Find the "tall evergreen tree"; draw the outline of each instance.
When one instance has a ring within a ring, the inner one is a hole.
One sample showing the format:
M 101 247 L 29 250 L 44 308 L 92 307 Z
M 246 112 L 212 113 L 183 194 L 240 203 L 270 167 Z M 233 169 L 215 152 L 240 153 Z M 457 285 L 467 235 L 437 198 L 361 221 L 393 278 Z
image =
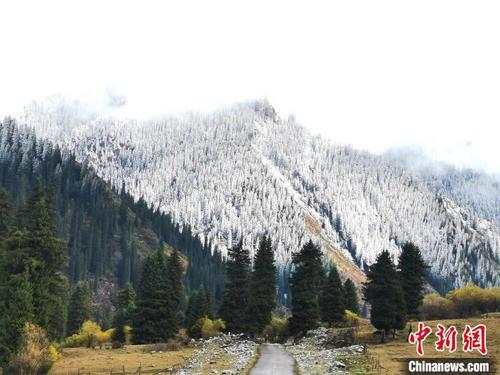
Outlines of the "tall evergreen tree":
M 371 304 L 371 323 L 382 332 L 381 339 L 384 342 L 386 334 L 392 330 L 394 335 L 396 329 L 400 329 L 404 328 L 406 321 L 405 304 L 403 290 L 400 284 L 400 280 L 393 262 L 388 251 L 384 251 L 378 255 L 375 263 L 371 265 L 367 274 L 367 282 L 364 284 L 363 289 L 365 300 Z
M 119 309 L 127 309 L 132 310 L 135 306 L 136 293 L 132 285 L 133 284 L 127 283 L 124 288 L 119 290 L 117 294 L 116 303 L 116 308 Z
M 136 308 L 134 312 L 132 321 L 133 335 L 133 342 L 139 344 L 165 342 L 174 335 L 176 331 L 175 312 L 172 303 L 172 290 L 167 272 L 167 263 L 162 249 L 159 249 L 155 254 L 149 257 L 144 261 L 141 279 L 137 289 Z
M 4 240 L 7 233 L 8 226 L 12 208 L 12 204 L 10 198 L 9 193 L 2 189 L 0 189 L 0 242 Z
M 174 248 L 174 250 L 168 259 L 168 274 L 172 288 L 172 299 L 173 307 L 176 313 L 179 314 L 184 298 L 183 275 L 183 269 L 181 259 L 179 253 Z
M 322 287 L 320 299 L 321 311 L 321 317 L 324 322 L 328 323 L 329 327 L 344 320 L 345 316 L 345 308 L 342 284 L 336 266 L 333 266 L 330 271 Z
M 68 274 L 72 283 L 93 278 L 98 288 L 101 280 L 111 277 L 118 279 L 120 285 L 130 282 L 137 286 L 140 275 L 140 263 L 137 242 L 147 244 L 161 240 L 187 257 L 189 267 L 186 271 L 186 286 L 191 290 L 203 284 L 218 303 L 221 301 L 224 282 L 224 263 L 219 251 L 206 251 L 202 242 L 192 234 L 188 225 L 181 232 L 169 215 L 150 208 L 142 198 L 137 202 L 123 190 L 120 195 L 107 183 L 96 175 L 94 171 L 78 163 L 72 153 L 63 157 L 59 147 L 37 139 L 31 131 L 19 129 L 11 118 L 0 124 L 0 189 L 5 189 L 11 195 L 14 207 L 24 206 L 37 183 L 54 189 L 58 233 L 68 241 L 66 251 L 69 255 Z M 2 206 L 2 199 L 0 195 L 0 229 L 2 225 L 2 212 L 8 213 L 13 211 Z M 30 210 L 24 210 L 19 216 L 20 222 L 27 223 Z M 96 310 L 96 316 L 104 316 L 108 312 Z M 7 224 L 13 224 L 12 215 L 8 215 Z M 56 314 L 56 310 L 65 310 L 60 306 L 51 313 Z M 62 319 L 57 319 L 59 326 Z
M 308 330 L 317 328 L 320 317 L 319 295 L 324 278 L 324 272 L 322 262 L 322 254 L 320 248 L 311 241 L 310 241 L 303 246 L 300 252 L 294 254 L 292 263 L 294 267 L 291 279 L 292 305 L 292 316 L 290 319 L 290 329 L 293 334 L 303 334 Z
M 246 310 L 248 303 L 248 288 L 250 260 L 248 250 L 243 248 L 242 239 L 237 245 L 228 251 L 228 261 L 226 265 L 226 286 L 220 313 L 226 324 L 226 329 L 231 332 L 246 332 Z
M 359 302 L 357 293 L 356 288 L 354 284 L 351 279 L 348 278 L 344 283 L 343 287 L 344 295 L 345 308 L 350 311 L 354 313 L 359 314 L 360 310 L 359 306 Z
M 26 322 L 33 320 L 33 296 L 32 287 L 29 278 L 29 274 L 26 270 L 25 272 L 10 275 L 3 279 L 0 285 L 0 367 L 7 362 L 17 349 L 23 328 Z
M 249 289 L 249 300 L 247 312 L 247 320 L 249 332 L 255 334 L 259 333 L 271 322 L 272 316 L 272 311 L 276 304 L 276 267 L 274 263 L 274 254 L 270 237 L 264 235 L 260 242 L 259 247 L 254 259 L 254 269 L 250 276 Z
M 87 282 L 79 282 L 75 287 L 71 295 L 68 310 L 67 335 L 71 335 L 78 332 L 84 322 L 91 319 L 92 312 L 91 295 L 89 286 Z
M 410 316 L 416 317 L 422 304 L 426 269 L 427 267 L 423 259 L 419 248 L 410 242 L 406 242 L 403 247 L 398 262 L 398 272 L 403 290 L 406 304 L 407 312 Z
M 195 324 L 200 318 L 207 317 L 211 318 L 213 317 L 210 300 L 207 294 L 203 288 L 199 288 L 201 289 L 196 290 L 191 294 L 185 314 L 185 324 L 189 334 L 192 335 L 192 329 Z
M 113 321 L 114 332 L 113 333 L 113 341 L 119 342 L 123 344 L 127 341 L 126 336 L 125 328 L 127 324 L 128 317 L 129 315 L 126 309 L 121 308 L 117 310 L 114 316 Z
M 135 306 L 135 302 L 136 294 L 131 284 L 127 283 L 124 288 L 119 291 L 117 295 L 116 304 L 116 312 L 113 321 L 113 326 L 115 329 L 113 336 L 113 340 L 122 343 L 126 343 L 126 338 L 125 327 L 132 324 L 131 320 L 132 316 Z
M 56 214 L 53 201 L 52 194 L 37 188 L 28 202 L 18 213 L 19 227 L 26 231 L 26 247 L 32 260 L 30 271 L 31 283 L 33 287 L 33 299 L 35 323 L 45 329 L 51 339 L 61 339 L 64 334 L 64 319 L 68 296 L 68 281 L 64 272 L 64 267 L 66 260 L 66 247 L 64 241 L 58 237 L 56 223 Z

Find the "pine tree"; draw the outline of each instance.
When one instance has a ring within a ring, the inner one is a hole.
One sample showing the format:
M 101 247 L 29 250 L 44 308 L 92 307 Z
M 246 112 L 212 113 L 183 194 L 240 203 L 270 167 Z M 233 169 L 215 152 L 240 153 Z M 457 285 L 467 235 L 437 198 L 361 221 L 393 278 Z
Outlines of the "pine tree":
M 136 293 L 132 285 L 133 284 L 127 283 L 124 288 L 118 291 L 117 295 L 116 304 L 116 308 L 119 309 L 125 309 L 132 310 L 135 306 Z
M 126 341 L 126 337 L 125 328 L 127 324 L 128 314 L 126 310 L 122 308 L 118 310 L 117 310 L 114 317 L 113 322 L 114 331 L 113 336 L 113 341 L 116 341 L 121 343 L 125 343 Z
M 84 322 L 91 319 L 92 312 L 91 295 L 90 289 L 88 283 L 84 282 L 79 282 L 75 287 L 73 292 L 71 295 L 68 310 L 67 334 L 71 335 L 78 332 Z
M 344 295 L 345 308 L 350 311 L 357 314 L 360 312 L 359 305 L 358 297 L 355 285 L 354 284 L 351 279 L 348 278 L 345 282 L 343 287 Z
M 405 305 L 403 291 L 395 266 L 388 251 L 383 251 L 377 258 L 375 263 L 371 265 L 367 274 L 367 282 L 364 284 L 363 289 L 365 300 L 371 304 L 371 323 L 378 329 L 382 331 L 381 341 L 385 341 L 385 335 L 392 330 L 394 335 L 396 329 L 403 329 L 406 322 Z
M 11 211 L 12 209 L 12 205 L 9 194 L 4 190 L 0 189 L 0 242 L 4 240 L 7 233 Z
M 293 334 L 305 334 L 308 330 L 317 328 L 320 316 L 319 294 L 324 278 L 324 272 L 322 262 L 322 256 L 320 248 L 311 241 L 310 241 L 303 246 L 300 252 L 293 255 L 293 264 L 294 268 L 291 278 L 292 306 L 292 316 L 290 319 L 290 329 Z
M 0 367 L 9 360 L 9 357 L 14 354 L 17 348 L 20 335 L 26 322 L 32 321 L 34 317 L 33 310 L 33 293 L 28 271 L 10 275 L 5 280 L 3 277 L 3 282 L 0 286 Z
M 185 315 L 185 322 L 189 335 L 193 336 L 192 328 L 199 319 L 205 317 L 213 318 L 210 301 L 208 296 L 203 287 L 191 293 Z
M 64 334 L 64 319 L 68 296 L 68 282 L 64 272 L 64 267 L 66 259 L 66 247 L 63 240 L 58 237 L 56 223 L 56 214 L 53 201 L 52 194 L 44 191 L 40 188 L 36 188 L 28 203 L 18 213 L 19 227 L 26 231 L 26 247 L 33 262 L 30 268 L 30 280 L 33 287 L 33 299 L 35 323 L 44 328 L 51 339 L 61 339 Z
M 276 267 L 274 263 L 274 253 L 272 247 L 271 239 L 267 236 L 263 236 L 260 242 L 259 247 L 254 259 L 254 269 L 250 276 L 249 289 L 249 300 L 247 312 L 247 320 L 249 332 L 256 334 L 260 333 L 271 321 L 272 317 L 272 312 L 276 303 Z
M 398 262 L 398 272 L 403 290 L 407 311 L 410 316 L 416 317 L 422 304 L 423 298 L 423 291 L 425 280 L 425 275 L 427 267 L 421 255 L 419 248 L 410 242 L 406 242 L 403 247 Z
M 343 321 L 345 317 L 345 308 L 342 284 L 336 266 L 333 266 L 330 271 L 328 276 L 323 284 L 320 297 L 321 313 L 322 320 L 327 323 L 330 327 L 334 324 Z
M 179 314 L 184 300 L 183 275 L 183 269 L 180 256 L 178 252 L 174 248 L 174 250 L 168 259 L 168 274 L 172 288 L 172 297 L 173 307 L 176 313 Z
M 131 284 L 127 283 L 124 288 L 119 291 L 117 295 L 116 304 L 116 312 L 113 321 L 113 326 L 115 329 L 113 336 L 113 340 L 122 343 L 126 343 L 126 338 L 125 327 L 132 324 L 131 320 L 133 311 L 134 311 L 136 294 Z
M 133 315 L 132 323 L 134 343 L 139 344 L 165 342 L 175 334 L 176 330 L 175 312 L 172 303 L 172 291 L 167 271 L 167 266 L 165 256 L 161 248 L 153 255 L 148 257 L 144 262 L 142 272 L 142 276 L 137 289 L 136 308 Z
M 248 250 L 244 249 L 241 239 L 237 245 L 228 251 L 228 261 L 226 267 L 226 286 L 222 305 L 220 310 L 220 314 L 226 324 L 226 329 L 230 332 L 236 333 L 246 331 L 246 310 L 248 303 L 248 292 L 249 270 L 250 262 Z

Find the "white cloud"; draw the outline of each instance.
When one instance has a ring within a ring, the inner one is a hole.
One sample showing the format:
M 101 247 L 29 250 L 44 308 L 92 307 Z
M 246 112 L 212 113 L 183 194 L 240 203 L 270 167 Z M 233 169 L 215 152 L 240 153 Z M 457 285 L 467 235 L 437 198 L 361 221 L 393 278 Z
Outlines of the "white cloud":
M 226 1 L 140 2 L 109 1 L 8 1 L 0 3 L 0 113 L 15 113 L 30 99 L 61 93 L 89 100 L 100 96 L 109 88 L 126 95 L 128 114 L 141 115 L 197 109 L 205 110 L 237 101 L 266 96 L 282 114 L 294 113 L 306 126 L 342 142 L 376 151 L 403 144 L 419 144 L 440 159 L 500 172 L 500 157 L 495 140 L 500 124 L 500 48 L 500 4 L 495 1 L 422 1 L 418 2 L 382 1 L 330 2 L 256 1 L 248 2 Z

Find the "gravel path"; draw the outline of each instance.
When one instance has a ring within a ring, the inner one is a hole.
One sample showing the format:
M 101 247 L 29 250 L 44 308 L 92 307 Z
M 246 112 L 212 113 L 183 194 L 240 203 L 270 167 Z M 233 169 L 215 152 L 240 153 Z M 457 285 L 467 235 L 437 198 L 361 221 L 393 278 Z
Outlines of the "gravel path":
M 260 346 L 260 356 L 255 366 L 251 371 L 250 375 L 294 375 L 294 360 L 282 346 L 278 344 L 264 344 Z

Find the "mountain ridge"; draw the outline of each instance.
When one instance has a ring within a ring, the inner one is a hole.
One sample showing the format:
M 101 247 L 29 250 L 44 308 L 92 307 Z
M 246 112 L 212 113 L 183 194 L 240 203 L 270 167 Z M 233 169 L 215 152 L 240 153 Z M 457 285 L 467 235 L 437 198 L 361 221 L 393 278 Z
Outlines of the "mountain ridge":
M 388 158 L 336 144 L 308 132 L 292 118 L 283 121 L 267 101 L 258 101 L 235 105 L 209 114 L 193 113 L 143 121 L 102 118 L 80 120 L 68 118 L 67 111 L 60 117 L 57 112 L 27 111 L 23 119 L 27 125 L 76 153 L 78 159 L 93 166 L 99 175 L 116 187 L 123 186 L 136 199 L 142 198 L 149 204 L 171 215 L 176 223 L 190 225 L 199 236 L 210 239 L 223 249 L 231 246 L 238 238 L 243 237 L 248 247 L 255 250 L 257 237 L 266 231 L 274 234 L 276 261 L 288 266 L 292 254 L 310 237 L 328 239 L 337 254 L 354 265 L 347 273 L 366 269 L 380 251 L 387 249 L 396 257 L 403 242 L 410 240 L 419 245 L 430 266 L 430 278 L 441 291 L 471 282 L 486 286 L 499 284 L 500 231 L 496 223 L 485 220 L 470 207 L 459 207 L 444 190 L 430 189 L 428 181 Z M 313 233 L 307 227 L 307 215 L 313 218 L 321 233 Z

